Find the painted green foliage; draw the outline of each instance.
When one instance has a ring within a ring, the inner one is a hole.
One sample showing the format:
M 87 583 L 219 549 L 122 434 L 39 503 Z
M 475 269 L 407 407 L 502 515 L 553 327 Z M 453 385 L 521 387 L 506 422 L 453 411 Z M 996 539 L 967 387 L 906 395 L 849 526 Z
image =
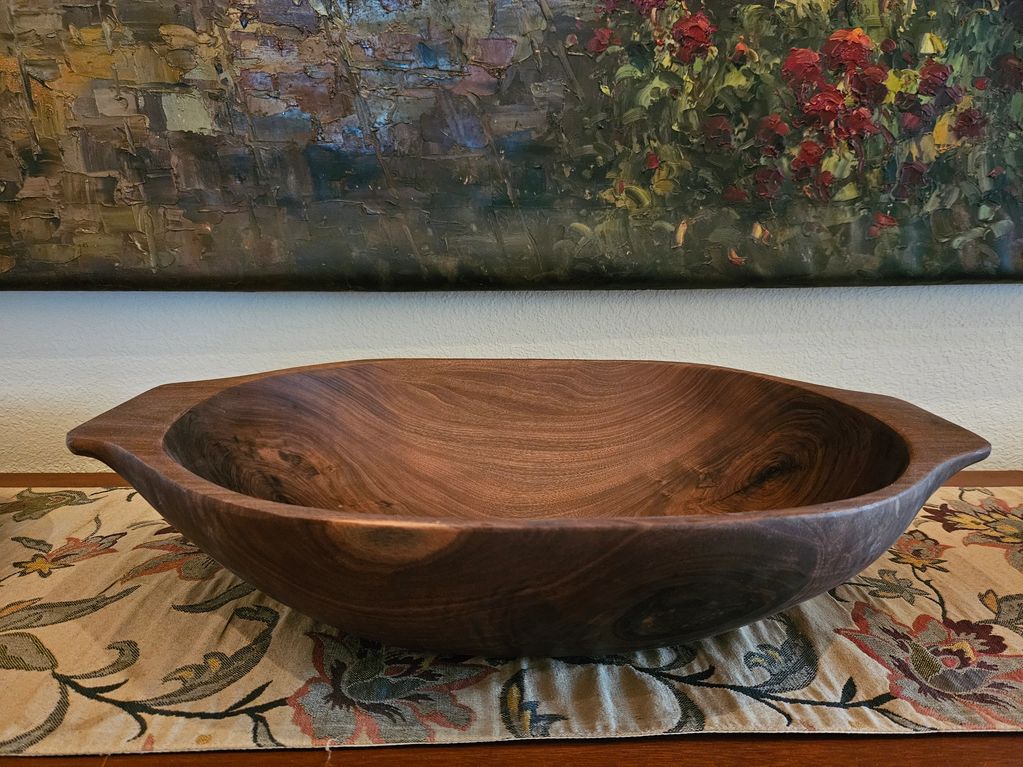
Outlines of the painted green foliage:
M 586 233 L 600 247 L 616 251 L 625 227 L 632 239 L 669 242 L 691 266 L 770 273 L 899 272 L 936 275 L 1013 269 L 1018 259 L 1020 125 L 1023 114 L 1023 61 L 1018 55 L 1023 3 L 952 0 L 778 0 L 772 2 L 609 0 L 599 10 L 598 26 L 583 47 L 598 58 L 606 113 L 594 122 L 594 177 L 607 176 L 602 198 L 628 215 L 609 218 Z

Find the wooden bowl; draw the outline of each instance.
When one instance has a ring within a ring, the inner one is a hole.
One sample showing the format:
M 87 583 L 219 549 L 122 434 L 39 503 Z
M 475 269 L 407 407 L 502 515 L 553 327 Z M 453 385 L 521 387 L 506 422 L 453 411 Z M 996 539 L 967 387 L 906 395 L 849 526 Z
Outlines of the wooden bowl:
M 168 521 L 239 577 L 303 613 L 358 635 L 396 645 L 487 656 L 591 654 L 633 650 L 705 637 L 757 620 L 825 591 L 859 573 L 894 542 L 932 492 L 951 474 L 989 455 L 988 442 L 957 426 L 899 400 L 703 365 L 640 361 L 408 359 L 346 362 L 225 379 L 160 386 L 74 429 L 67 437 L 72 452 L 99 458 L 126 478 Z

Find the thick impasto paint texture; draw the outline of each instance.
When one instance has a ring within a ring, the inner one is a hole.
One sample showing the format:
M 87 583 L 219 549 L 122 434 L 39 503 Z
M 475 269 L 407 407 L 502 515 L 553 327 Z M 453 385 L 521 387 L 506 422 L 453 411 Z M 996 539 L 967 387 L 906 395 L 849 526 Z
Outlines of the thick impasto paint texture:
M 414 288 L 568 286 L 685 286 L 1023 279 L 1023 0 L 204 0 L 0 0 L 0 287 Z

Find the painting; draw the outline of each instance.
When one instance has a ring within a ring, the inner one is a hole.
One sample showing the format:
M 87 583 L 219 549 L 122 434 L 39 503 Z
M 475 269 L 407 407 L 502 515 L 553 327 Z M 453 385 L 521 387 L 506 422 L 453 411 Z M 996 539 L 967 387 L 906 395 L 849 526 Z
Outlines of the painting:
M 241 289 L 371 289 L 678 287 L 1018 281 L 1023 275 L 1023 0 L 0 0 L 0 288 Z

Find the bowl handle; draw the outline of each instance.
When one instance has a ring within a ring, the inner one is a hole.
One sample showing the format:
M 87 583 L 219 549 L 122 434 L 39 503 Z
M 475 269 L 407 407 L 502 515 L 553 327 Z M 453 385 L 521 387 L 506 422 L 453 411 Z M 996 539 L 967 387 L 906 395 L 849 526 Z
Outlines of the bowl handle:
M 162 446 L 163 436 L 171 424 L 187 410 L 210 396 L 221 388 L 212 382 L 202 381 L 163 385 L 147 391 L 85 422 L 69 431 L 66 437 L 67 447 L 72 453 L 95 458 L 107 462 L 112 447 L 129 453 L 142 454 Z
M 909 448 L 911 461 L 922 465 L 933 464 L 935 469 L 946 468 L 949 475 L 969 465 L 985 459 L 991 453 L 991 445 L 987 440 L 960 426 L 901 399 L 886 395 L 853 391 L 809 384 L 810 389 L 863 411 L 889 426 L 905 440 Z

